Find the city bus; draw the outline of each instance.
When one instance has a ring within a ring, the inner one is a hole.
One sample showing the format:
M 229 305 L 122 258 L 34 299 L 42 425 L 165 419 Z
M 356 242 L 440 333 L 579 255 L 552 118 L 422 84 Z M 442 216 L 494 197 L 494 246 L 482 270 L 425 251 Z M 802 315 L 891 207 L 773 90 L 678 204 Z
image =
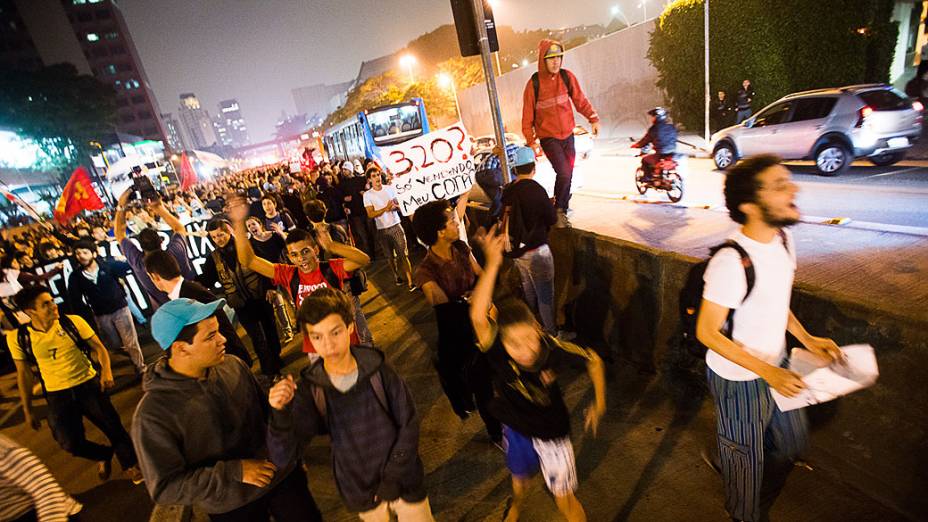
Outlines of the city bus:
M 330 127 L 324 132 L 323 143 L 328 160 L 333 162 L 368 158 L 380 162 L 379 147 L 398 144 L 430 132 L 424 101 L 420 98 L 414 98 L 406 102 L 378 107 L 360 112 L 354 117 Z

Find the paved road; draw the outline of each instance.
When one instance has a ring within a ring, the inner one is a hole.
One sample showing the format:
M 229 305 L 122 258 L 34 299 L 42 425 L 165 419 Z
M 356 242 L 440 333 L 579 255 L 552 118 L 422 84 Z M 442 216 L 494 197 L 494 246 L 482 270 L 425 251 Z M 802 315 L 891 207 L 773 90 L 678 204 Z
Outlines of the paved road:
M 798 201 L 801 211 L 810 218 L 846 217 L 858 222 L 921 228 L 928 234 L 928 161 L 914 161 L 890 167 L 875 167 L 866 162 L 857 162 L 842 176 L 830 178 L 817 175 L 810 162 L 795 162 L 788 165 L 801 189 Z M 599 143 L 589 159 L 578 161 L 575 173 L 575 193 L 618 199 L 627 198 L 640 198 L 632 180 L 639 161 L 624 144 L 604 140 Z M 715 170 L 711 160 L 703 158 L 689 158 L 685 161 L 687 169 L 686 192 L 682 204 L 693 206 L 721 207 L 724 203 L 722 195 L 723 174 Z M 539 182 L 553 188 L 553 173 L 545 161 L 539 165 Z M 657 201 L 665 200 L 664 195 L 650 192 L 645 197 Z

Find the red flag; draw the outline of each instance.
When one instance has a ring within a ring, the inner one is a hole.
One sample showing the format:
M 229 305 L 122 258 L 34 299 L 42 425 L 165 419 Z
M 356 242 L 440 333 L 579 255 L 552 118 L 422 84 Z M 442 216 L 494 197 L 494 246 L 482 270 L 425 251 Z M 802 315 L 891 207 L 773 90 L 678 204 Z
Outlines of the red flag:
M 54 210 L 54 218 L 60 223 L 65 223 L 83 210 L 98 210 L 104 208 L 104 203 L 96 193 L 92 185 L 88 172 L 84 167 L 80 165 L 72 174 L 62 193 L 61 197 Z
M 182 152 L 180 163 L 181 190 L 185 191 L 189 189 L 198 182 L 197 175 L 186 153 L 187 152 Z

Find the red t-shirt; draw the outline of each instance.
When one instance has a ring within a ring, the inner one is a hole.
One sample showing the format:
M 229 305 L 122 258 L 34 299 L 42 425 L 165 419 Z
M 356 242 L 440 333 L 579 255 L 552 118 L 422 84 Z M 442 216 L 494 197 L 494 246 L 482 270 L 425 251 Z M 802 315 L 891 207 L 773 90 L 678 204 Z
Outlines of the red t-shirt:
M 293 300 L 298 311 L 303 299 L 316 290 L 330 286 L 322 273 L 321 268 L 309 273 L 301 272 L 295 265 L 281 264 L 275 264 L 273 283 L 285 289 Z M 332 272 L 344 286 L 350 277 L 344 268 L 344 259 L 336 258 L 329 261 Z M 316 351 L 308 337 L 304 332 L 303 345 L 303 351 L 307 353 L 315 353 Z M 292 295 L 291 283 L 295 271 L 299 278 L 297 296 Z M 359 344 L 360 342 L 357 336 L 357 327 L 351 337 L 352 344 Z

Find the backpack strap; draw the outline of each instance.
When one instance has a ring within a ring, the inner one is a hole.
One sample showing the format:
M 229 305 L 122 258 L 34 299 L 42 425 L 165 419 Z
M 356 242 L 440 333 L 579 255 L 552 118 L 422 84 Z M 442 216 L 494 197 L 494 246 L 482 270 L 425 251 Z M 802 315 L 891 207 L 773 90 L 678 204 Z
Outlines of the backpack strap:
M 341 280 L 334 271 L 329 261 L 320 262 L 319 267 L 324 279 L 330 287 L 339 290 L 343 290 L 343 285 Z
M 31 340 L 31 336 L 28 329 L 30 325 L 26 324 L 18 326 L 17 333 L 17 343 L 26 357 L 27 362 L 35 366 L 36 370 L 35 375 L 37 375 L 42 388 L 43 396 L 47 395 L 45 384 L 36 358 L 32 349 Z
M 370 383 L 378 403 L 387 414 L 391 421 L 396 425 L 396 421 L 391 411 L 387 397 L 380 369 L 370 377 Z M 312 394 L 314 403 L 318 412 L 327 424 L 327 408 L 324 388 L 316 385 L 311 385 Z
M 91 357 L 92 350 L 87 340 L 83 339 L 80 335 L 75 324 L 73 322 L 66 314 L 62 314 L 59 319 L 59 322 L 64 330 L 74 342 L 77 347 L 82 351 L 89 361 L 93 366 L 93 360 Z
M 719 245 L 710 249 L 710 258 L 722 249 L 731 248 L 738 252 L 741 259 L 741 263 L 744 269 L 746 281 L 746 293 L 742 300 L 742 304 L 746 300 L 751 293 L 755 285 L 756 275 L 753 263 L 748 253 L 740 244 L 731 239 Z
M 324 389 L 319 386 L 313 384 L 311 387 L 314 402 L 317 410 L 325 422 L 327 416 L 327 410 Z
M 537 104 L 540 86 L 540 82 L 538 72 L 534 72 L 531 77 L 531 82 L 533 87 L 534 97 L 533 118 L 533 124 L 534 122 L 534 114 L 537 109 Z M 559 75 L 567 89 L 569 98 L 572 100 L 573 96 L 573 90 L 571 84 L 569 75 L 566 69 L 562 68 L 559 71 Z

